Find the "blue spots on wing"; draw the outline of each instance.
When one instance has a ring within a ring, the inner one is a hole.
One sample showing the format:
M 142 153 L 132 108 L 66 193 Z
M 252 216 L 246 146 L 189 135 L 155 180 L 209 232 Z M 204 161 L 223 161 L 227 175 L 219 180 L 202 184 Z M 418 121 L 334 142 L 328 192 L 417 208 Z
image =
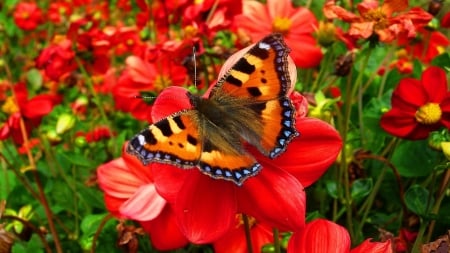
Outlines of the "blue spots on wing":
M 257 175 L 262 168 L 262 167 L 259 163 L 255 163 L 247 168 L 241 167 L 243 168 L 224 168 L 216 166 L 212 166 L 208 164 L 200 162 L 199 167 L 201 172 L 213 178 L 218 179 L 223 179 L 229 181 L 231 181 L 240 187 L 247 178 Z

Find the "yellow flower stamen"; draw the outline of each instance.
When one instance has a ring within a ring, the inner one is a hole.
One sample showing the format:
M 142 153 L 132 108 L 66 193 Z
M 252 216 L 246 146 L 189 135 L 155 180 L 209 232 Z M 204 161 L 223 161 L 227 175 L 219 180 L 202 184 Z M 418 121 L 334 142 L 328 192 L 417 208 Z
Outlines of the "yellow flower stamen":
M 248 216 L 245 217 L 247 217 L 249 225 L 250 228 L 254 226 L 256 223 L 256 219 L 254 217 L 246 215 Z M 243 217 L 244 218 L 242 214 L 237 214 L 236 217 L 238 219 L 238 223 L 237 227 L 238 227 L 245 224 L 244 223 Z
M 422 124 L 429 125 L 437 123 L 441 119 L 442 113 L 442 111 L 438 103 L 427 103 L 419 108 L 416 112 L 415 117 L 417 121 L 418 122 Z
M 9 115 L 11 115 L 17 112 L 19 112 L 19 108 L 15 102 L 13 98 L 14 97 L 7 97 L 5 102 L 2 106 L 2 111 Z
M 160 75 L 158 75 L 155 80 L 154 84 L 154 88 L 156 92 L 160 93 L 163 89 L 172 85 L 171 79 L 166 76 Z
M 292 24 L 292 22 L 289 18 L 281 17 L 276 17 L 273 22 L 272 24 L 272 28 L 273 32 L 276 32 L 284 34 L 288 33 L 289 30 Z
M 387 25 L 389 24 L 387 18 L 385 14 L 381 8 L 377 8 L 377 9 L 370 10 L 362 16 L 365 20 L 375 22 L 374 26 L 374 30 L 379 30 L 384 29 L 389 26 Z

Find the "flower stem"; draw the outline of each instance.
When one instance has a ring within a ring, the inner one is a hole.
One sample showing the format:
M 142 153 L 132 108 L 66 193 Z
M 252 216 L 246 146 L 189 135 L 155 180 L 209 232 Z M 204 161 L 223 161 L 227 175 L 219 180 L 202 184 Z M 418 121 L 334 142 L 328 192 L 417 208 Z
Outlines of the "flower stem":
M 279 230 L 276 228 L 273 229 L 274 246 L 274 253 L 280 253 L 281 251 L 281 246 L 279 236 Z
M 253 247 L 251 237 L 251 230 L 249 220 L 247 215 L 243 214 L 242 213 L 242 218 L 244 225 L 246 240 L 247 248 L 247 252 L 249 253 L 253 253 Z

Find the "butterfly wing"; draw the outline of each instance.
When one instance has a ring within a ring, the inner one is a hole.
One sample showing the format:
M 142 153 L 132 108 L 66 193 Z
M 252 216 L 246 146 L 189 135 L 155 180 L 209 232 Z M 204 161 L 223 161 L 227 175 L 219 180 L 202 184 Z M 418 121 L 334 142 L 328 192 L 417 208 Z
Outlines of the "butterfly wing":
M 127 147 L 127 152 L 137 156 L 144 165 L 154 161 L 173 165 L 184 168 L 190 168 L 197 165 L 202 152 L 202 140 L 198 130 L 198 122 L 196 119 L 196 112 L 192 110 L 186 110 L 172 115 L 157 122 L 145 129 L 130 140 Z
M 240 185 L 245 179 L 258 173 L 262 166 L 251 155 L 244 151 L 236 149 L 230 144 L 226 134 L 217 129 L 196 110 L 186 110 L 172 115 L 153 124 L 148 127 L 131 139 L 127 147 L 127 152 L 137 156 L 144 165 L 150 162 L 156 162 L 168 164 L 183 168 L 192 168 L 197 166 L 201 172 L 214 178 L 218 178 L 228 180 Z
M 295 127 L 295 110 L 291 100 L 287 97 L 287 93 L 290 88 L 291 83 L 288 70 L 288 55 L 289 51 L 280 34 L 271 34 L 263 39 L 254 46 L 241 58 L 236 63 L 218 83 L 211 93 L 210 99 L 217 100 L 227 100 L 227 96 L 236 97 L 248 104 L 238 104 L 242 106 L 252 109 L 254 114 L 251 119 L 250 130 L 245 135 L 251 138 L 243 138 L 257 148 L 265 155 L 274 158 L 284 152 L 289 142 L 295 137 L 299 135 Z M 247 120 L 244 116 L 236 113 L 238 124 L 247 125 L 248 117 Z

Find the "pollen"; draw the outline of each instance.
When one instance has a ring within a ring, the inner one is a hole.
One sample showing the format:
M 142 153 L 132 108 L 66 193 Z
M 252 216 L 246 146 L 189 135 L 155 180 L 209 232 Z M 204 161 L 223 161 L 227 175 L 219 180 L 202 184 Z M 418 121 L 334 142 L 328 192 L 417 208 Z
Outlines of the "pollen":
M 272 28 L 273 32 L 276 32 L 284 34 L 288 33 L 289 30 L 292 24 L 292 22 L 289 18 L 281 17 L 276 17 L 273 22 L 272 24 Z
M 172 83 L 169 77 L 162 75 L 158 75 L 155 80 L 154 83 L 155 92 L 156 90 L 158 93 L 162 91 L 163 89 L 172 85 Z
M 244 220 L 243 220 L 244 218 L 242 214 L 238 214 L 237 213 L 236 218 L 238 221 L 238 223 L 236 227 L 238 227 L 244 225 Z M 255 218 L 251 216 L 247 216 L 248 221 L 249 225 L 250 228 L 254 226 L 255 224 L 256 226 L 256 220 Z
M 364 14 L 363 17 L 365 20 L 374 22 L 374 30 L 380 30 L 385 29 L 389 25 L 386 14 L 384 13 L 383 12 L 381 8 L 378 8 L 371 10 Z
M 19 111 L 19 108 L 15 102 L 13 98 L 14 97 L 7 97 L 5 102 L 2 106 L 2 111 L 9 115 L 11 115 Z
M 419 108 L 416 112 L 415 117 L 417 121 L 418 122 L 422 124 L 429 125 L 437 123 L 441 119 L 442 113 L 442 111 L 438 103 L 427 103 Z

